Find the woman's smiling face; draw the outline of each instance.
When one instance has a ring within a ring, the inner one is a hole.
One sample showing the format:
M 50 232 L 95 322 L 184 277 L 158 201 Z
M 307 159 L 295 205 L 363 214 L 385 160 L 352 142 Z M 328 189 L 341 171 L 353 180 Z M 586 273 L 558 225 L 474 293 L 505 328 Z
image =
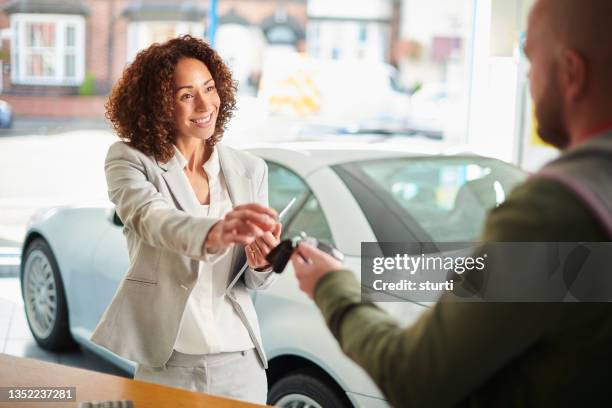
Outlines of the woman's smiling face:
M 203 140 L 209 139 L 214 133 L 220 104 L 220 100 L 213 77 L 205 64 L 196 58 L 181 58 L 175 67 L 174 76 L 175 102 L 175 123 L 177 131 L 176 138 L 197 138 Z

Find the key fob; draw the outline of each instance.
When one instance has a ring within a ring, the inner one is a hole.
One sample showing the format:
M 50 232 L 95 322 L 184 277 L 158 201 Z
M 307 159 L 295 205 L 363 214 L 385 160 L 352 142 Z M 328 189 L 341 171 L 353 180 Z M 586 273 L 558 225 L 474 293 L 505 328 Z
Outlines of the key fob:
M 267 254 L 266 259 L 272 266 L 273 270 L 277 273 L 281 273 L 285 268 L 290 259 L 294 249 L 293 242 L 289 239 L 285 239 L 279 243 L 276 247 L 272 249 L 268 255 Z
M 272 265 L 272 269 L 277 273 L 281 273 L 285 268 L 299 242 L 303 241 L 310 245 L 315 247 L 342 262 L 344 259 L 344 254 L 333 246 L 320 241 L 315 238 L 306 236 L 304 235 L 291 239 L 285 239 L 274 248 L 271 251 L 265 259 Z

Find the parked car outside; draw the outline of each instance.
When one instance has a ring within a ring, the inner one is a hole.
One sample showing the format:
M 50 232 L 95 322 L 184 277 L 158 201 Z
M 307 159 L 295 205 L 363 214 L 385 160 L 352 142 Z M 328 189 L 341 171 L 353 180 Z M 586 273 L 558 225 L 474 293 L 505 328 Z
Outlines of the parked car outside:
M 296 201 L 284 220 L 283 237 L 291 237 L 303 232 L 334 245 L 345 254 L 346 267 L 360 274 L 360 242 L 468 242 L 477 240 L 487 212 L 504 201 L 509 192 L 525 178 L 525 174 L 514 166 L 494 159 L 468 154 L 440 154 L 439 149 L 371 143 L 294 142 L 252 147 L 247 150 L 267 161 L 269 172 L 269 204 L 280 211 L 294 197 Z M 53 208 L 39 213 L 31 220 L 23 246 L 21 278 L 24 302 L 31 331 L 42 348 L 56 350 L 80 344 L 130 372 L 135 368 L 133 364 L 90 342 L 89 338 L 127 270 L 129 260 L 121 222 L 110 205 L 108 208 L 88 207 Z M 299 289 L 290 263 L 270 290 L 252 294 L 259 317 L 264 346 L 269 359 L 269 404 L 285 407 L 379 407 L 388 406 L 381 393 L 365 372 L 342 353 L 312 301 Z M 428 305 L 406 299 L 400 302 L 379 304 L 405 325 L 415 322 Z
M 12 128 L 13 124 L 13 114 L 12 109 L 9 103 L 4 100 L 0 100 L 0 128 L 7 129 Z

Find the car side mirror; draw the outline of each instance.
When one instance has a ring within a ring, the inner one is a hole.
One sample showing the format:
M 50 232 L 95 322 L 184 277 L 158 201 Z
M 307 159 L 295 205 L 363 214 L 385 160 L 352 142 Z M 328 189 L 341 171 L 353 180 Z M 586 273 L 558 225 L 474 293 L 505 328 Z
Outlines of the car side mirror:
M 113 214 L 112 221 L 114 225 L 118 226 L 123 227 L 124 224 L 123 223 L 119 217 L 116 211 L 117 210 L 113 210 Z

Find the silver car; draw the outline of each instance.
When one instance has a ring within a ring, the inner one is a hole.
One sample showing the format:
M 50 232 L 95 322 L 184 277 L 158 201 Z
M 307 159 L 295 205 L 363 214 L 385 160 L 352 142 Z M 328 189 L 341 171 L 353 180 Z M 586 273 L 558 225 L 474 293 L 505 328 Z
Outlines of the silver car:
M 247 149 L 268 162 L 270 205 L 279 210 L 295 197 L 296 201 L 285 218 L 283 237 L 292 237 L 304 232 L 334 245 L 346 255 L 345 263 L 352 271 L 360 271 L 360 242 L 463 242 L 477 240 L 488 210 L 502 203 L 512 188 L 525 179 L 525 174 L 515 167 L 497 160 L 469 154 L 446 155 L 435 149 L 420 149 L 372 144 L 303 142 L 265 146 Z M 39 213 L 31 220 L 24 243 L 21 275 L 24 303 L 31 330 L 40 347 L 57 350 L 80 344 L 130 372 L 135 368 L 133 364 L 89 342 L 90 335 L 113 296 L 128 266 L 128 255 L 121 223 L 112 208 L 71 207 L 50 209 Z M 343 355 L 311 300 L 299 290 L 292 268 L 289 264 L 272 289 L 252 294 L 259 317 L 263 341 L 269 360 L 269 404 L 286 407 L 367 407 L 388 406 L 380 391 L 363 370 Z M 428 306 L 405 300 L 399 302 L 379 304 L 405 325 L 415 321 Z

